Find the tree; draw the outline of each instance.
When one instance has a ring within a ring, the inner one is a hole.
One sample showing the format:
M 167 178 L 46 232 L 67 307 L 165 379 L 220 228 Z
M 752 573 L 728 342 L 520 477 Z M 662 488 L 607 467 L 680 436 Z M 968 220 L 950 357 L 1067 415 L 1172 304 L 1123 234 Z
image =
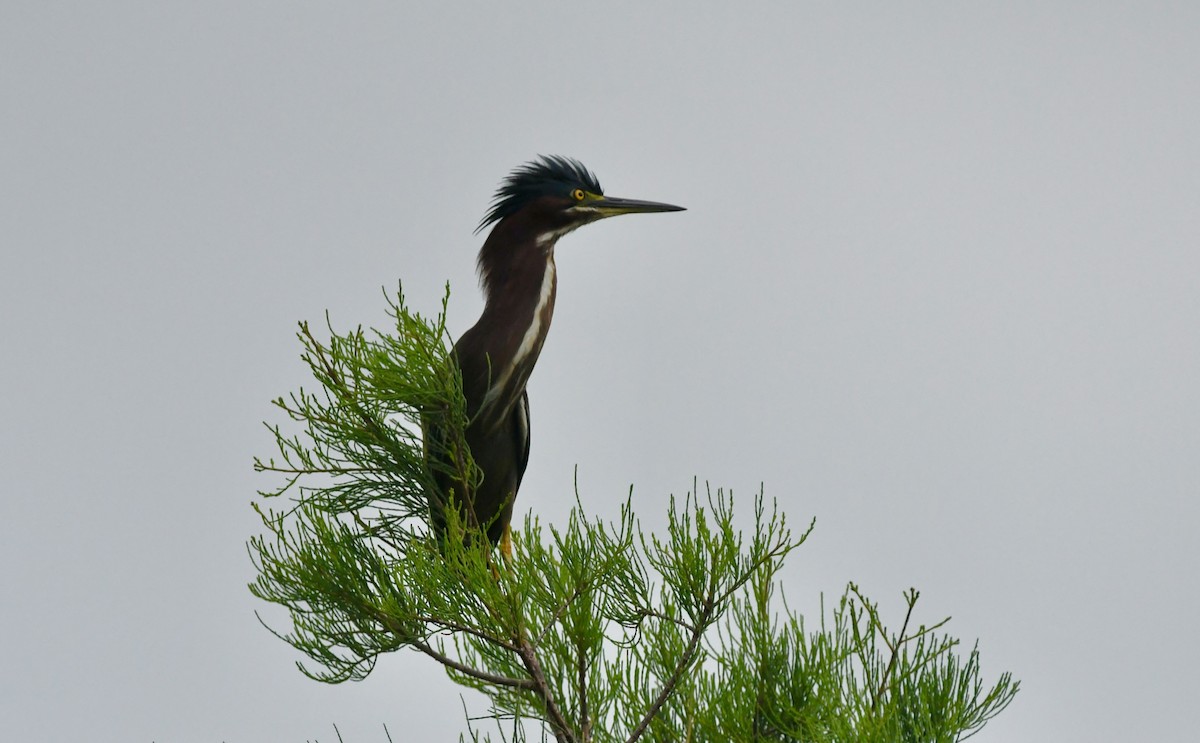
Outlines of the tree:
M 439 544 L 430 535 L 426 492 L 434 485 L 430 466 L 455 467 L 461 482 L 478 476 L 463 437 L 468 416 L 444 328 L 448 289 L 439 315 L 429 319 L 408 310 L 400 293 L 389 304 L 393 330 L 336 332 L 327 320 L 329 338 L 321 341 L 304 322 L 297 333 L 318 388 L 275 400 L 299 432 L 270 425 L 278 455 L 255 461 L 255 469 L 282 477 L 279 486 L 259 493 L 264 503 L 290 496 L 284 509 L 253 504 L 267 530 L 247 545 L 259 574 L 250 591 L 289 610 L 292 628 L 276 634 L 309 657 L 298 668 L 312 678 L 330 683 L 364 678 L 382 654 L 408 647 L 442 664 L 452 680 L 486 694 L 496 721 L 512 720 L 514 741 L 538 726 L 558 741 L 957 741 L 972 735 L 1010 703 L 1020 686 L 1007 672 L 988 687 L 981 680 L 977 647 L 961 655 L 959 641 L 940 632 L 946 621 L 911 627 L 919 593 L 905 592 L 906 612 L 898 633 L 885 627 L 879 607 L 852 585 L 813 628 L 777 597 L 776 576 L 785 558 L 802 544 L 814 526 L 797 533 L 761 492 L 753 500 L 753 521 L 744 532 L 735 525 L 733 496 L 719 489 L 671 501 L 666 534 L 644 534 L 628 500 L 615 523 L 589 518 L 578 501 L 565 525 L 555 527 L 530 517 L 514 536 L 514 559 L 505 562 L 479 539 L 463 539 L 466 530 L 450 508 L 447 540 Z M 437 425 L 452 455 L 427 464 L 421 441 L 421 423 Z

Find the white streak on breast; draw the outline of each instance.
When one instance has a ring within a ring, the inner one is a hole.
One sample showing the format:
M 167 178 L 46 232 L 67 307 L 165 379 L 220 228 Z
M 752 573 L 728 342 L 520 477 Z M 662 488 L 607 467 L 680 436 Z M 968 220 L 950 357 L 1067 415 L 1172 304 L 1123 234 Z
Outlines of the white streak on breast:
M 542 328 L 544 311 L 552 295 L 555 279 L 555 264 L 551 261 L 547 261 L 539 296 L 538 303 L 533 314 L 533 321 L 524 336 L 515 356 L 513 363 L 514 367 L 519 366 L 533 350 L 538 341 Z
M 485 409 L 495 404 L 506 389 L 513 373 L 536 348 L 544 320 L 544 311 L 552 296 L 556 276 L 554 262 L 548 259 L 546 266 L 537 304 L 534 309 L 531 323 L 524 335 L 511 363 L 504 368 L 487 391 L 482 405 Z

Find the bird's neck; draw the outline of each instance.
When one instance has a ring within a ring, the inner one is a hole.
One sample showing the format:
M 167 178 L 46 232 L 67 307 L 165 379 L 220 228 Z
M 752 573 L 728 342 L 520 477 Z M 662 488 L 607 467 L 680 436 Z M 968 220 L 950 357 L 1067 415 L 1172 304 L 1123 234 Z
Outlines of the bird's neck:
M 552 249 L 539 252 L 540 256 L 523 257 L 503 278 L 502 284 L 488 286 L 484 310 L 477 325 L 485 325 L 490 328 L 490 337 L 497 341 L 493 344 L 488 344 L 493 364 L 534 364 L 547 334 L 553 313 L 556 295 L 556 268 Z
M 486 408 L 497 416 L 506 415 L 519 398 L 542 349 L 552 319 L 556 293 L 556 271 L 553 253 L 553 242 L 538 244 L 535 238 L 515 244 L 507 243 L 505 253 L 489 253 L 486 243 L 480 259 L 486 297 L 485 307 L 479 320 L 468 333 L 472 337 L 468 345 L 484 355 L 488 378 L 477 387 L 484 392 L 477 401 L 479 409 Z M 484 260 L 498 258 L 490 264 Z

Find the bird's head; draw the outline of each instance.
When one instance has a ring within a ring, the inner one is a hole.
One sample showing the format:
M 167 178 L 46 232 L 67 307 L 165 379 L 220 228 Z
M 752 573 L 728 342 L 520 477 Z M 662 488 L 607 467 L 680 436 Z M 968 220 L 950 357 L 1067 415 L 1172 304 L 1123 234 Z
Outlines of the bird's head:
M 683 207 L 662 203 L 605 196 L 596 176 L 577 160 L 559 156 L 539 156 L 538 159 L 518 167 L 505 179 L 497 191 L 490 210 L 479 225 L 477 232 L 511 218 L 523 219 L 537 233 L 539 242 L 551 241 L 581 226 L 604 218 L 623 214 L 680 211 Z

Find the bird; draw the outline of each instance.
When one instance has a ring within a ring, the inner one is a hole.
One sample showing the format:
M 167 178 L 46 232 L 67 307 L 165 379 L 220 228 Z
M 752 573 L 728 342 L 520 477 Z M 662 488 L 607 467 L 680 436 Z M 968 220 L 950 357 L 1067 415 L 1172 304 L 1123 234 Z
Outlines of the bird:
M 458 339 L 449 356 L 459 369 L 468 417 L 465 440 L 481 478 L 473 482 L 465 482 L 460 469 L 446 466 L 431 468 L 435 483 L 428 496 L 432 531 L 440 541 L 446 536 L 448 509 L 455 508 L 467 534 L 484 534 L 490 549 L 499 545 L 503 557 L 511 559 L 511 517 L 530 454 L 530 412 L 527 385 L 548 333 L 556 301 L 557 276 L 554 253 L 558 240 L 580 227 L 602 219 L 625 214 L 681 211 L 685 208 L 664 203 L 605 196 L 597 177 L 575 158 L 542 155 L 517 167 L 503 180 L 475 233 L 491 228 L 479 252 L 476 265 L 485 303 L 478 321 Z M 437 457 L 437 431 L 426 430 L 426 455 Z

